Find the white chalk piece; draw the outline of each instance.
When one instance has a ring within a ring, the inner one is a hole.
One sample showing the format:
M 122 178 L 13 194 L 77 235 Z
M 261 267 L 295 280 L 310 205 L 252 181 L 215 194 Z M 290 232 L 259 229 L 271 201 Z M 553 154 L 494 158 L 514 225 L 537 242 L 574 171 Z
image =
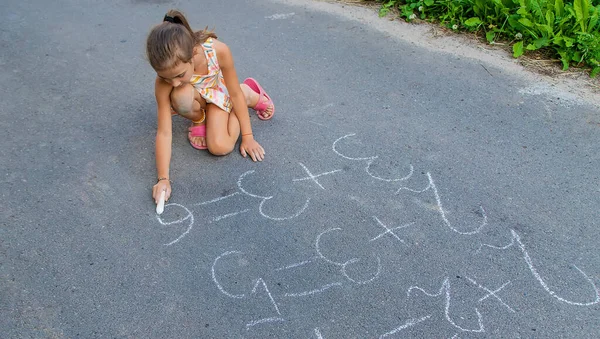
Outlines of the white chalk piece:
M 162 214 L 164 210 L 164 206 L 166 194 L 166 192 L 164 189 L 161 193 L 161 194 L 156 207 L 156 213 L 160 215 L 161 214 Z

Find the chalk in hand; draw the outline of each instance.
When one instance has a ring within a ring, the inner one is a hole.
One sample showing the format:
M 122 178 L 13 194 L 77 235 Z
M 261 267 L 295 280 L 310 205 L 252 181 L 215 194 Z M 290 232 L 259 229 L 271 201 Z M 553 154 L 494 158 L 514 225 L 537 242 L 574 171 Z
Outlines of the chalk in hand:
M 160 215 L 161 214 L 162 214 L 164 210 L 164 206 L 165 200 L 166 192 L 164 189 L 161 193 L 161 194 L 156 207 L 156 213 Z

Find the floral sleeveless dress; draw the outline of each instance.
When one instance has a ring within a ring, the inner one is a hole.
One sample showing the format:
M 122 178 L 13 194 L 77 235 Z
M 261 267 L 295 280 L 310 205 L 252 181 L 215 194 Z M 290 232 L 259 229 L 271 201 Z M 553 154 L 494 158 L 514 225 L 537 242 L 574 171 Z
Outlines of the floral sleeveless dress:
M 227 89 L 225 83 L 221 70 L 219 66 L 216 51 L 213 46 L 213 38 L 208 38 L 202 45 L 208 64 L 208 74 L 204 75 L 192 75 L 191 83 L 194 87 L 206 101 L 208 103 L 214 104 L 230 114 L 233 105 Z

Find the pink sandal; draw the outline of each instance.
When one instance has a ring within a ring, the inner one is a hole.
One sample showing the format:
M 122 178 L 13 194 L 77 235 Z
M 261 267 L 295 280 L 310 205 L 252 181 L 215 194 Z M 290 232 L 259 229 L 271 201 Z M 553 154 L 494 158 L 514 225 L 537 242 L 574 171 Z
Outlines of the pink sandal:
M 192 142 L 191 138 L 196 137 L 205 137 L 206 139 L 206 125 L 196 125 L 194 126 L 190 126 L 188 129 L 188 139 L 192 147 L 197 148 L 195 149 L 203 150 L 207 149 L 207 146 L 203 146 Z
M 259 99 L 257 103 L 253 108 L 257 113 L 258 118 L 262 120 L 268 120 L 272 118 L 275 112 L 275 107 L 272 100 L 269 96 L 255 79 L 251 78 L 246 78 L 243 83 L 250 87 L 253 91 L 259 94 Z M 268 118 L 264 118 L 263 115 L 269 106 L 272 106 L 272 113 Z

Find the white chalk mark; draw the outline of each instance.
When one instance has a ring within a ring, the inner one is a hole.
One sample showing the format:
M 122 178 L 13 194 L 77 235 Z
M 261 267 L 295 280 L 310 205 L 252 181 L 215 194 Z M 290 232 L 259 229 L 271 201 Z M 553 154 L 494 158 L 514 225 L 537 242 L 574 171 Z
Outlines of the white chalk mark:
M 234 196 L 240 194 L 240 192 L 236 192 L 231 194 L 230 194 L 226 196 L 221 197 L 208 201 L 195 204 L 197 206 L 201 205 L 205 205 L 217 202 L 221 200 L 223 200 Z
M 291 216 L 287 217 L 272 217 L 263 212 L 263 206 L 265 202 L 273 198 L 273 196 L 266 197 L 260 196 L 262 195 L 253 194 L 245 190 L 242 186 L 242 181 L 246 175 L 254 173 L 254 170 L 242 174 L 238 180 L 238 187 L 243 193 L 252 197 L 262 199 L 258 208 L 258 210 L 262 216 L 268 219 L 279 221 L 293 219 L 300 215 L 308 206 L 310 199 L 307 199 L 302 208 L 295 214 Z
M 427 175 L 429 182 L 428 186 L 424 190 L 420 190 L 420 191 L 407 188 L 408 187 L 400 187 L 397 192 L 397 194 L 402 190 L 406 190 L 417 193 L 422 193 L 432 188 L 436 201 L 437 205 L 437 209 L 441 216 L 444 222 L 448 228 L 457 233 L 463 235 L 471 235 L 479 233 L 483 227 L 487 225 L 487 215 L 485 211 L 481 205 L 480 207 L 483 218 L 481 225 L 476 229 L 472 231 L 468 232 L 462 232 L 453 227 L 447 218 L 446 213 L 442 205 L 442 202 L 436 186 L 432 178 L 430 173 L 428 171 Z
M 338 282 L 334 283 L 333 283 L 325 285 L 319 289 L 316 289 L 308 291 L 296 293 L 285 293 L 284 296 L 287 297 L 300 297 L 307 296 L 319 293 L 322 293 L 327 290 L 333 287 L 340 286 L 342 286 L 342 283 Z
M 262 200 L 259 206 L 259 213 L 264 217 L 271 220 L 280 221 L 292 219 L 297 217 L 304 212 L 304 210 L 308 207 L 310 199 L 307 200 L 301 210 L 294 215 L 287 217 L 272 217 L 263 212 L 263 207 L 264 203 L 269 200 L 273 198 L 273 196 L 269 196 L 267 197 L 253 194 L 245 190 L 242 186 L 242 181 L 246 175 L 254 173 L 254 170 L 243 173 L 239 178 L 237 184 L 241 192 L 249 196 L 256 198 L 262 199 Z
M 188 214 L 188 215 L 184 217 L 174 221 L 165 223 L 160 216 L 161 215 L 157 215 L 157 219 L 159 223 L 166 226 L 167 225 L 171 225 L 176 223 L 180 223 L 188 219 L 191 219 L 188 227 L 187 230 L 174 240 L 168 243 L 164 244 L 165 246 L 169 246 L 174 244 L 181 240 L 184 237 L 190 232 L 192 228 L 194 223 L 194 219 L 193 215 L 189 209 L 182 205 L 174 203 L 170 203 L 165 206 L 166 207 L 173 206 L 177 206 L 183 208 Z
M 281 313 L 279 309 L 277 304 L 273 298 L 266 284 L 262 278 L 258 278 L 260 279 L 257 279 L 255 286 L 253 287 L 252 294 L 255 294 L 258 286 L 259 284 L 263 284 L 262 285 L 273 305 L 278 315 L 281 315 Z
M 458 339 L 459 337 L 458 338 L 458 333 L 454 334 L 450 339 Z
M 408 179 L 412 176 L 414 172 L 414 168 L 411 163 L 409 174 L 401 178 L 393 179 L 388 179 L 380 177 L 371 173 L 370 168 L 373 163 L 378 157 L 377 156 L 367 161 L 367 164 L 366 171 L 368 175 L 375 179 L 387 182 L 395 182 L 404 181 Z
M 272 198 L 273 197 L 269 197 L 262 200 L 259 206 L 259 213 L 264 217 L 271 220 L 280 221 L 292 219 L 297 217 L 305 211 L 309 204 L 310 200 L 310 198 L 306 200 L 306 201 L 303 207 L 295 214 L 291 216 L 285 217 L 273 217 L 266 214 L 263 210 L 263 206 L 265 202 Z
M 238 187 L 242 193 L 255 198 L 266 199 L 271 199 L 272 197 L 273 196 L 266 197 L 253 194 L 245 190 L 242 186 L 242 181 L 246 175 L 256 172 L 253 170 L 251 170 L 246 172 L 241 175 L 240 176 L 237 182 Z
M 156 213 L 159 215 L 163 213 L 164 209 L 166 194 L 166 190 L 163 190 L 158 200 L 158 202 L 156 208 Z
M 322 189 L 325 190 L 325 188 L 315 179 L 321 176 L 332 174 L 341 171 L 340 169 L 316 175 L 313 175 L 310 171 L 304 164 L 300 163 L 299 163 L 309 176 L 304 178 L 297 179 L 293 179 L 293 181 L 297 181 L 312 180 Z
M 328 258 L 321 252 L 320 247 L 320 241 L 322 236 L 333 231 L 340 231 L 342 228 L 331 228 L 319 234 L 316 239 L 315 244 L 315 248 L 317 253 L 319 257 L 329 263 L 337 266 L 341 266 L 341 271 L 344 276 L 349 280 L 354 283 L 359 284 L 365 284 L 371 282 L 377 278 L 381 271 L 381 264 L 380 259 L 381 258 L 377 257 L 378 264 L 377 271 L 374 276 L 370 279 L 365 281 L 358 281 L 351 278 L 349 276 L 346 272 L 346 267 L 351 264 L 360 261 L 360 259 L 356 258 L 351 259 L 343 263 L 336 262 Z
M 506 286 L 512 282 L 509 281 L 504 284 L 499 288 L 493 291 L 481 285 L 474 280 L 468 277 L 466 277 L 470 282 L 489 293 L 484 296 L 477 301 L 481 302 L 491 296 L 495 298 L 502 304 L 510 310 L 508 311 L 515 313 L 515 310 L 513 309 L 502 300 L 496 293 L 503 289 Z
M 328 262 L 335 265 L 342 266 L 345 264 L 343 263 L 339 263 L 331 260 L 326 257 L 321 253 L 320 248 L 320 241 L 321 237 L 327 233 L 334 231 L 338 231 L 342 229 L 340 228 L 331 228 L 319 234 L 316 239 L 315 245 L 316 251 L 320 258 L 321 258 L 327 262 Z
M 317 337 L 317 339 L 323 339 L 323 338 L 320 332 L 319 328 L 315 328 L 314 330 L 315 334 Z
M 510 230 L 514 239 L 518 244 L 520 249 L 523 254 L 524 259 L 529 267 L 530 270 L 534 276 L 544 289 L 553 297 L 561 301 L 571 305 L 582 306 L 588 306 L 596 304 L 600 302 L 600 292 L 598 288 L 593 281 L 586 273 L 577 267 L 578 266 L 573 265 L 584 277 L 593 288 L 595 292 L 595 301 L 583 303 L 579 302 L 575 302 L 567 300 L 559 296 L 553 291 L 551 290 L 539 274 L 534 266 L 531 258 L 527 252 L 523 243 L 521 242 L 520 237 L 514 230 Z
M 341 157 L 350 160 L 369 160 L 378 158 L 376 157 L 372 157 L 354 158 L 350 157 L 343 154 L 338 151 L 337 151 L 336 147 L 337 143 L 341 140 L 355 135 L 356 134 L 348 134 L 335 140 L 332 147 L 333 152 L 334 152 Z
M 380 339 L 394 334 L 400 331 L 413 326 L 426 320 L 430 318 L 431 316 L 432 315 L 428 315 L 417 319 L 410 319 L 403 325 L 391 331 L 384 334 L 379 337 Z
M 271 318 L 266 318 L 250 322 L 246 324 L 246 329 L 248 330 L 253 326 L 265 323 L 276 322 L 283 322 L 286 320 L 285 319 L 278 317 L 273 317 Z
M 396 192 L 397 195 L 400 191 L 405 190 L 415 193 L 423 193 L 431 189 L 432 185 L 431 181 L 430 180 L 427 186 L 427 187 L 421 190 L 412 189 L 404 186 L 399 188 Z
M 168 222 L 164 222 L 160 216 L 156 217 L 160 224 L 164 226 L 168 226 L 173 224 L 180 223 L 190 218 L 191 216 L 193 219 L 193 216 L 187 208 L 179 204 L 174 203 L 170 203 L 165 206 L 165 207 L 172 206 L 176 206 L 180 207 L 184 209 L 188 212 L 188 215 L 177 220 L 172 221 Z
M 319 126 L 328 128 L 328 126 L 323 124 L 318 123 L 313 121 L 308 121 L 308 122 Z
M 278 271 L 285 270 L 301 266 L 311 263 L 314 260 L 310 259 L 312 260 L 301 261 L 303 262 L 296 263 L 283 267 L 275 269 L 274 271 Z
M 412 176 L 414 171 L 414 168 L 411 164 L 409 174 L 401 178 L 393 179 L 389 179 L 380 177 L 372 173 L 370 167 L 379 156 L 364 157 L 360 158 L 355 158 L 345 155 L 338 151 L 336 147 L 338 142 L 341 140 L 356 135 L 354 134 L 349 134 L 335 140 L 332 147 L 333 152 L 340 156 L 340 157 L 344 158 L 348 160 L 361 161 L 367 161 L 367 166 L 365 170 L 368 175 L 377 180 L 388 182 L 394 182 L 403 181 L 408 179 Z
M 265 16 L 265 19 L 276 20 L 288 19 L 288 18 L 293 16 L 296 14 L 293 12 L 289 13 L 282 13 L 274 14 L 269 16 Z
M 413 222 L 396 227 L 391 229 L 389 228 L 384 224 L 375 216 L 373 216 L 376 222 L 384 228 L 386 229 L 386 232 L 380 234 L 374 238 L 369 241 L 373 241 L 376 240 L 387 234 L 390 234 L 399 241 L 403 243 L 405 243 L 405 241 L 397 236 L 393 231 L 398 229 L 405 228 L 415 223 Z
M 300 113 L 301 116 L 312 115 L 316 114 L 321 115 L 324 109 L 331 107 L 335 106 L 334 105 L 333 103 L 330 103 L 325 105 L 321 106 L 314 107 Z M 313 121 L 307 120 L 307 122 L 317 125 L 322 127 L 329 128 L 327 125 Z
M 214 260 L 211 270 L 212 272 L 212 278 L 218 289 L 224 294 L 232 298 L 236 298 L 240 299 L 245 297 L 245 294 L 233 294 L 226 291 L 219 282 L 216 276 L 215 267 L 218 261 L 222 258 L 229 255 L 234 254 L 242 254 L 242 252 L 236 251 L 229 251 L 222 254 Z
M 360 259 L 352 259 L 346 262 L 342 267 L 342 272 L 345 277 L 352 282 L 360 285 L 369 283 L 373 281 L 377 278 L 381 271 L 381 262 L 379 257 L 377 257 L 378 264 L 377 269 L 377 271 L 371 279 L 364 281 L 358 281 L 353 279 L 349 277 L 346 271 L 347 264 L 348 265 L 360 261 Z
M 514 245 L 514 238 L 515 237 L 511 238 L 511 241 L 508 245 L 500 247 L 487 244 L 481 244 L 477 251 L 474 253 L 477 253 L 481 251 L 483 247 L 487 247 L 500 250 L 505 250 L 509 248 Z
M 444 291 L 445 295 L 445 317 L 448 322 L 453 326 L 461 330 L 460 331 L 481 333 L 485 332 L 485 330 L 482 321 L 482 317 L 480 313 L 476 307 L 475 311 L 477 315 L 479 328 L 477 329 L 466 329 L 461 327 L 454 322 L 450 316 L 450 304 L 451 300 L 450 285 L 449 279 L 446 277 L 438 293 L 432 294 L 417 286 L 411 286 L 407 291 L 407 296 L 410 297 L 410 294 L 413 289 L 419 290 L 424 294 L 430 297 L 437 297 L 441 296 Z
M 246 210 L 235 212 L 216 217 L 211 220 L 211 222 L 217 222 L 224 219 L 235 216 L 239 214 L 245 213 L 249 211 L 249 209 L 246 209 Z

